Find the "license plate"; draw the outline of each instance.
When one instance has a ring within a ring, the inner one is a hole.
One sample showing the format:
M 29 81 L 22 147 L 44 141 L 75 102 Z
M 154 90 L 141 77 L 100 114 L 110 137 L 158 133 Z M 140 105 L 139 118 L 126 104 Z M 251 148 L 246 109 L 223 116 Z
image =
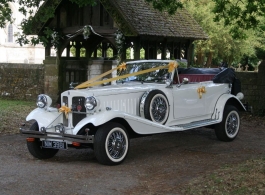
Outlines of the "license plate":
M 61 149 L 67 149 L 67 145 L 66 142 L 54 141 L 43 140 L 42 143 L 42 147 L 45 148 Z

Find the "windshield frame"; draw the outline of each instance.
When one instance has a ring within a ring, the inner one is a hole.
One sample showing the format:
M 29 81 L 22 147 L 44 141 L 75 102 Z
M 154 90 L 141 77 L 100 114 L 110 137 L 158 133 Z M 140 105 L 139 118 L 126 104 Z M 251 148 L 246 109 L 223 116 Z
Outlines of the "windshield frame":
M 165 84 L 167 80 L 173 81 L 172 80 L 175 72 L 175 68 L 172 72 L 168 73 L 168 68 L 164 69 L 161 69 L 157 70 L 147 73 L 142 74 L 135 76 L 131 76 L 124 79 L 117 80 L 117 83 L 130 82 L 132 81 L 133 82 L 135 81 L 149 83 L 156 83 Z M 129 74 L 135 72 L 139 72 L 137 71 L 139 70 L 135 71 L 140 65 L 145 66 L 139 71 L 146 70 L 152 68 L 162 66 L 166 66 L 166 65 L 175 60 L 139 60 L 137 61 L 132 61 L 126 62 L 126 65 L 127 69 L 116 73 L 119 76 Z M 167 76 L 163 78 L 163 75 L 165 75 L 168 74 Z M 146 79 L 138 79 L 142 77 L 141 76 Z M 128 67 L 130 67 L 132 68 L 128 69 Z M 133 71 L 130 70 L 134 69 Z M 136 66 L 134 67 L 131 66 Z M 144 68 L 147 67 L 149 68 Z M 155 77 L 158 76 L 157 78 Z

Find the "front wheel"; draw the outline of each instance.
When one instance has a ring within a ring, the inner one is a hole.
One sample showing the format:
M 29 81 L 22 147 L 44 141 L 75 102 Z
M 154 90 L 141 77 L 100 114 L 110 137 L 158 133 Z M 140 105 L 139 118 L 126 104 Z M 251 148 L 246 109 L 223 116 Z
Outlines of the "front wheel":
M 115 165 L 119 164 L 124 161 L 128 153 L 129 147 L 129 140 L 127 132 L 125 128 L 121 124 L 113 122 L 109 122 L 101 126 L 97 131 L 95 135 L 94 144 L 94 149 L 95 155 L 97 159 L 101 164 L 110 165 Z
M 227 105 L 224 110 L 222 122 L 216 125 L 215 128 L 215 133 L 218 139 L 222 141 L 227 141 L 225 142 L 231 141 L 235 139 L 239 131 L 240 125 L 240 117 L 237 108 L 233 106 L 229 105 Z
M 56 155 L 56 153 L 59 151 L 56 149 L 44 148 L 43 149 L 42 144 L 39 138 L 35 138 L 34 141 L 30 142 L 27 142 L 27 145 L 28 149 L 32 156 L 39 159 L 47 159 L 51 158 Z M 36 121 L 30 128 L 30 130 L 33 130 L 38 131 L 39 129 L 38 124 Z

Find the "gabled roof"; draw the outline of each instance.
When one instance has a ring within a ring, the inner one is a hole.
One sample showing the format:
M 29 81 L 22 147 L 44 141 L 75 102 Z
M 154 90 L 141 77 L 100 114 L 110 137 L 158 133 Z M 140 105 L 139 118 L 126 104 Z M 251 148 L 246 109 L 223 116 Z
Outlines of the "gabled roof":
M 193 17 L 184 9 L 178 9 L 175 15 L 170 15 L 165 12 L 162 13 L 154 9 L 151 4 L 148 3 L 144 0 L 99 0 L 118 26 L 125 36 L 151 36 L 170 37 L 175 38 L 198 39 L 208 39 L 207 35 Z M 55 10 L 60 4 L 66 2 L 61 0 L 53 1 L 55 0 L 46 0 L 42 7 L 53 5 Z M 44 21 L 36 23 L 34 30 L 38 35 L 45 25 Z M 41 7 L 39 11 L 37 14 L 41 14 Z
M 169 37 L 187 38 L 196 39 L 206 39 L 209 37 L 207 35 L 200 26 L 190 14 L 184 9 L 178 9 L 175 15 L 170 15 L 164 12 L 162 13 L 152 7 L 152 5 L 143 0 L 99 0 L 112 17 L 124 34 L 128 36 L 129 35 L 135 36 L 136 35 L 149 35 Z
M 47 20 L 43 18 L 44 10 L 43 8 L 45 7 L 49 7 L 51 9 L 55 12 L 55 11 L 60 4 L 63 0 L 55 0 L 57 1 L 51 0 L 45 0 L 42 4 L 32 20 L 31 19 L 32 26 L 33 28 L 29 30 L 31 32 L 24 32 L 29 35 L 38 34 L 42 31 L 45 26 L 45 24 L 50 20 Z

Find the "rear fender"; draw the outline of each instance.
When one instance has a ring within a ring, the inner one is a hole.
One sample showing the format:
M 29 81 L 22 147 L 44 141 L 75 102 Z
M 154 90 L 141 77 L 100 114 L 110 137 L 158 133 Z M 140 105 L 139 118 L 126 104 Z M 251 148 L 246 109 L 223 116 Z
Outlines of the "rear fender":
M 235 96 L 231 94 L 222 94 L 224 95 L 220 96 L 218 100 L 214 109 L 214 111 L 212 115 L 212 119 L 218 120 L 220 122 L 222 121 L 224 109 L 227 104 L 234 105 L 238 110 L 242 111 L 246 111 L 245 107 L 244 106 L 240 100 Z

